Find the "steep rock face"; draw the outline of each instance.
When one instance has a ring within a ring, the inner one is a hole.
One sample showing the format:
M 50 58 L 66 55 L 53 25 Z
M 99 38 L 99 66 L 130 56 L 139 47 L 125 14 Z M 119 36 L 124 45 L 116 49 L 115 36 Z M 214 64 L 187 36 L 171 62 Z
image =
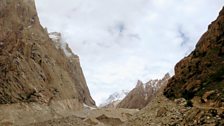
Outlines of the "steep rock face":
M 50 39 L 46 30 L 44 30 L 40 24 L 35 7 L 35 4 L 33 0 L 1 0 L 0 3 L 0 76 L 0 104 L 6 109 L 9 104 L 28 103 L 26 104 L 37 103 L 40 105 L 45 105 L 50 106 L 53 108 L 57 108 L 60 104 L 62 112 L 66 108 L 73 110 L 78 110 L 82 108 L 84 103 L 90 106 L 95 106 L 95 102 L 91 97 L 80 65 L 78 56 L 73 54 L 66 44 L 65 48 L 71 55 L 67 55 L 64 51 L 64 46 L 57 47 L 56 43 Z M 2 107 L 0 107 L 2 113 L 4 113 Z M 7 103 L 7 107 L 3 105 Z
M 206 103 L 211 106 L 224 107 L 224 89 L 223 91 L 224 85 L 224 8 L 219 14 L 217 20 L 213 22 L 209 25 L 208 30 L 201 38 L 197 44 L 195 49 L 190 55 L 186 57 L 178 63 L 175 67 L 175 76 L 170 79 L 168 86 L 165 90 L 164 94 L 171 99 L 183 97 L 186 99 L 199 99 L 199 102 Z
M 119 108 L 124 108 L 137 109 L 141 109 L 145 107 L 152 99 L 155 94 L 156 94 L 158 90 L 166 85 L 170 76 L 169 74 L 166 74 L 163 79 L 159 80 L 158 79 L 154 80 L 151 80 L 145 84 L 144 84 L 140 81 L 138 81 L 136 87 L 131 91 L 128 94 L 117 106 Z
M 55 33 L 50 33 L 49 36 L 52 40 L 53 41 L 55 46 L 63 56 L 67 58 L 68 69 L 67 70 L 70 76 L 74 83 L 75 87 L 75 88 L 78 92 L 77 97 L 78 95 L 79 100 L 83 102 L 85 104 L 89 106 L 95 107 L 95 102 L 92 98 L 91 96 L 85 80 L 81 66 L 79 61 L 79 57 L 73 53 L 66 42 L 64 42 L 60 33 L 54 32 Z
M 0 40 L 1 44 L 0 61 L 1 74 L 0 81 L 1 85 L 0 90 L 0 103 L 3 104 L 23 102 L 48 102 L 52 99 L 73 99 L 77 98 L 81 102 L 83 102 L 89 105 L 94 105 L 94 102 L 90 96 L 79 62 L 78 56 L 74 55 L 68 47 L 66 47 L 70 54 L 68 57 L 65 52 L 59 51 L 62 48 L 56 49 L 53 42 L 51 41 L 46 32 L 40 25 L 35 8 L 34 2 L 31 0 L 18 1 L 10 0 L 2 0 L 0 7 L 1 11 L 0 26 Z

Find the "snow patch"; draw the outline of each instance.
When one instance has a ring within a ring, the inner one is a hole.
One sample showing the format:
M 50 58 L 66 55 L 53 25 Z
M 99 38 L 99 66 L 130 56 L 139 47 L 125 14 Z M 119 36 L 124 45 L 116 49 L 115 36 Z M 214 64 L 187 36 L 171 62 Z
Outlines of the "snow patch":
M 87 110 L 85 109 L 92 110 L 96 109 L 96 108 L 89 106 L 83 103 L 84 109 Z
M 63 40 L 62 35 L 61 37 L 61 33 L 53 32 L 51 33 L 49 33 L 49 37 L 51 38 L 54 43 L 55 41 L 55 45 L 57 49 L 62 49 L 66 56 L 68 57 L 72 56 L 72 53 L 66 48 L 68 48 L 68 44 L 64 41 Z

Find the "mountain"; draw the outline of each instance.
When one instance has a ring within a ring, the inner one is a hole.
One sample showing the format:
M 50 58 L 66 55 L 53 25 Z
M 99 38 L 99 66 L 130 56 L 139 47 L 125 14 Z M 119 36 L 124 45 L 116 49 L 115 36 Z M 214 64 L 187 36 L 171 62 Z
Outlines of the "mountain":
M 130 118 L 123 126 L 137 126 L 160 125 L 170 125 L 174 126 L 178 125 L 183 126 L 224 126 L 224 94 L 223 90 L 224 84 L 224 73 L 223 69 L 224 63 L 224 7 L 220 12 L 218 18 L 208 27 L 208 31 L 203 35 L 197 44 L 195 50 L 188 56 L 182 59 L 175 67 L 175 75 L 169 80 L 166 88 L 165 88 L 163 93 L 157 94 L 155 98 L 143 109 L 135 115 Z
M 165 86 L 167 82 L 170 77 L 170 75 L 168 74 L 166 74 L 163 79 L 159 80 L 158 79 L 149 81 L 145 84 L 139 80 L 137 83 L 136 87 L 128 93 L 128 95 L 116 106 L 119 108 L 139 109 L 141 109 L 145 107 L 152 99 L 155 94 L 156 94 L 159 89 Z
M 19 125 L 22 124 L 46 120 L 52 118 L 62 117 L 63 116 L 83 108 L 85 104 L 94 108 L 95 103 L 91 96 L 88 88 L 80 65 L 79 58 L 77 55 L 73 54 L 71 50 L 61 37 L 60 33 L 51 33 L 49 38 L 48 32 L 40 24 L 36 10 L 34 0 L 1 0 L 0 3 L 0 77 L 0 124 L 9 123 L 15 123 Z
M 172 77 L 168 83 L 168 85 L 164 93 L 167 97 L 171 99 L 183 97 L 188 100 L 192 100 L 199 103 L 210 106 L 219 107 L 224 107 L 224 89 L 223 91 L 224 85 L 224 9 L 219 13 L 219 17 L 213 22 L 209 25 L 208 30 L 200 39 L 196 46 L 195 50 L 188 56 L 183 59 L 178 63 L 176 64 L 175 69 L 175 76 Z
M 110 95 L 106 101 L 99 106 L 102 108 L 116 108 L 117 106 L 120 102 L 120 101 L 126 97 L 129 91 L 123 90 L 122 91 L 116 92 Z

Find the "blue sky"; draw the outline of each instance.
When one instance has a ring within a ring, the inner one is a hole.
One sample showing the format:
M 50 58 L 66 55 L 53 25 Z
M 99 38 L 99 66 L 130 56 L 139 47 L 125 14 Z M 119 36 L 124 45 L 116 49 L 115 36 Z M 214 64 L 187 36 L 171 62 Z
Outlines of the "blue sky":
M 65 40 L 72 49 L 74 53 L 80 56 L 81 63 L 89 88 L 94 99 L 98 104 L 102 103 L 108 96 L 114 92 L 122 90 L 129 90 L 135 87 L 137 80 L 141 80 L 145 82 L 151 79 L 162 78 L 165 73 L 172 72 L 174 67 L 177 62 L 192 51 L 201 35 L 207 30 L 208 25 L 217 17 L 219 12 L 224 4 L 224 0 L 136 0 L 62 0 L 37 0 L 36 3 L 41 23 L 45 27 L 51 32 L 56 31 L 61 32 Z

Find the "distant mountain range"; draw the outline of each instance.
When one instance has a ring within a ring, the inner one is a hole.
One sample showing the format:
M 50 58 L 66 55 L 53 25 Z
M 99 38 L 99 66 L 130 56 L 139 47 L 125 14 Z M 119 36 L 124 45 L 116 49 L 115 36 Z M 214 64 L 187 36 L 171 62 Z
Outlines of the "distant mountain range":
M 151 80 L 144 84 L 142 81 L 138 80 L 136 87 L 129 92 L 128 91 L 124 91 L 116 92 L 109 96 L 109 98 L 104 102 L 106 103 L 101 104 L 100 107 L 111 108 L 124 108 L 137 109 L 141 109 L 145 107 L 150 101 L 160 88 L 164 87 L 167 83 L 167 82 L 171 75 L 167 74 L 161 79 L 159 79 Z
M 161 79 L 151 80 L 144 84 L 140 81 L 138 81 L 136 87 L 128 93 L 128 94 L 117 106 L 117 108 L 122 108 L 137 109 L 141 109 L 145 107 L 152 99 L 160 88 L 165 87 L 171 75 L 167 74 Z

